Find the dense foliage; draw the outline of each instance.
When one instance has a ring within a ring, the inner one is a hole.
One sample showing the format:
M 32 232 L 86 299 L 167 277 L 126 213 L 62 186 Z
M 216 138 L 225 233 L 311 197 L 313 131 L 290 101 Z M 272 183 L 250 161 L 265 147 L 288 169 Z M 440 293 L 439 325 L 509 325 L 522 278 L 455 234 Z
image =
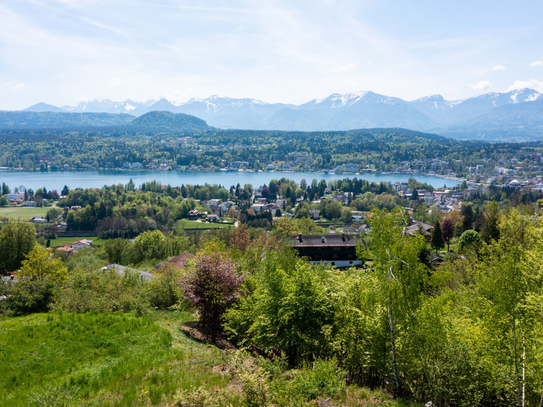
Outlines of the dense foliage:
M 139 132 L 126 127 L 67 131 L 43 130 L 26 131 L 22 130 L 5 131 L 0 134 L 3 149 L 0 153 L 0 166 L 46 170 L 49 161 L 51 170 L 60 169 L 66 164 L 71 168 L 119 168 L 126 162 L 132 163 L 139 162 L 144 167 L 155 160 L 157 164 L 165 162 L 170 166 L 200 166 L 204 169 L 225 167 L 233 161 L 247 162 L 251 169 L 265 169 L 267 164 L 289 162 L 300 169 L 332 169 L 339 165 L 353 163 L 364 169 L 392 171 L 407 161 L 438 158 L 447 162 L 449 168 L 459 176 L 466 175 L 468 166 L 483 165 L 485 173 L 490 173 L 503 160 L 517 158 L 524 169 L 529 170 L 528 165 L 522 162 L 527 157 L 534 157 L 543 151 L 541 142 L 497 144 L 453 140 L 427 134 L 395 129 L 384 129 L 344 132 L 290 132 L 268 131 L 216 130 L 176 133 Z

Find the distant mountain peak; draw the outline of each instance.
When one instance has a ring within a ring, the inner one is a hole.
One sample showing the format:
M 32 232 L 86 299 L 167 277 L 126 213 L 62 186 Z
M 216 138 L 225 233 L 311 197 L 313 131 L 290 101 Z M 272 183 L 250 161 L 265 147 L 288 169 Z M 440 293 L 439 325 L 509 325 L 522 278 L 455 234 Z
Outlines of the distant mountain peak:
M 41 102 L 38 103 L 27 108 L 22 111 L 33 112 L 61 112 L 65 111 L 61 108 L 48 104 Z

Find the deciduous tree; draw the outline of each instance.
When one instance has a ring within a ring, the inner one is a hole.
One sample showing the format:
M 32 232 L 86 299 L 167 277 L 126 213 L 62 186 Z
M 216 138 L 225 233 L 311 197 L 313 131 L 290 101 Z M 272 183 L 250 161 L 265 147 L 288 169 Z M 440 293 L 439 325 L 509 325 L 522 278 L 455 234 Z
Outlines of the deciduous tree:
M 8 271 L 13 271 L 18 269 L 25 257 L 32 249 L 36 243 L 35 228 L 32 224 L 26 223 L 17 223 L 11 222 L 3 225 L 3 226 L 0 232 L 0 262 L 4 264 L 5 269 Z
M 200 254 L 194 260 L 194 268 L 181 278 L 180 284 L 185 296 L 190 303 L 200 311 L 200 323 L 209 329 L 213 341 L 215 340 L 220 328 L 222 321 L 222 317 L 228 306 L 234 302 L 240 294 L 239 289 L 245 278 L 245 274 L 238 272 L 234 262 L 220 253 L 213 253 L 208 255 Z

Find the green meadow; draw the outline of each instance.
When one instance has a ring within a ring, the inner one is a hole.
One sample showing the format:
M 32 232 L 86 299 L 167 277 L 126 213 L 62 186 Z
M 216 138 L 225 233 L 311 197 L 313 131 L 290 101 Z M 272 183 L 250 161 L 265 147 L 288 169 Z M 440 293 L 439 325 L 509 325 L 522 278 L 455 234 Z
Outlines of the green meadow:
M 51 208 L 45 207 L 2 207 L 0 210 L 0 218 L 6 218 L 14 220 L 29 220 L 35 216 L 39 216 L 45 218 L 47 211 Z
M 190 313 L 157 312 L 153 314 L 140 316 L 129 314 L 103 314 L 95 313 L 79 314 L 54 312 L 47 314 L 38 314 L 15 318 L 4 318 L 0 320 L 0 406 L 60 405 L 115 406 L 135 406 L 143 398 L 154 405 L 161 404 L 179 390 L 188 389 L 192 386 L 221 387 L 227 385 L 227 379 L 218 373 L 213 373 L 212 365 L 220 359 L 220 351 L 214 347 L 209 347 L 188 338 L 179 328 L 182 323 L 192 319 Z

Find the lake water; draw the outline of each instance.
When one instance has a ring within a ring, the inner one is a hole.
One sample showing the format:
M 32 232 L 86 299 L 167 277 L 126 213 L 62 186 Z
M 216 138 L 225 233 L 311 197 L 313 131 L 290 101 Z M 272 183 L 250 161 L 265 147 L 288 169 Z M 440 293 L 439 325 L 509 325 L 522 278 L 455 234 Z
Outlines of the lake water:
M 228 188 L 239 183 L 240 185 L 251 184 L 255 187 L 268 183 L 272 179 L 278 179 L 285 177 L 298 183 L 304 178 L 308 184 L 315 178 L 319 181 L 323 179 L 327 181 L 349 178 L 365 179 L 371 182 L 378 182 L 385 181 L 390 183 L 406 181 L 413 175 L 389 174 L 362 174 L 358 175 L 350 174 L 319 174 L 310 172 L 302 173 L 266 172 L 216 172 L 194 171 L 181 172 L 177 171 L 145 171 L 123 170 L 63 171 L 34 172 L 7 170 L 2 170 L 0 174 L 0 183 L 5 182 L 13 190 L 21 185 L 34 190 L 45 186 L 48 190 L 61 190 L 65 184 L 71 189 L 78 188 L 100 188 L 106 185 L 119 184 L 126 184 L 132 179 L 136 186 L 155 180 L 160 181 L 163 185 L 180 186 L 184 184 L 201 185 L 205 183 L 214 184 L 219 184 Z M 419 176 L 414 177 L 420 182 L 424 182 L 436 187 L 451 187 L 460 183 L 456 181 L 432 176 Z

